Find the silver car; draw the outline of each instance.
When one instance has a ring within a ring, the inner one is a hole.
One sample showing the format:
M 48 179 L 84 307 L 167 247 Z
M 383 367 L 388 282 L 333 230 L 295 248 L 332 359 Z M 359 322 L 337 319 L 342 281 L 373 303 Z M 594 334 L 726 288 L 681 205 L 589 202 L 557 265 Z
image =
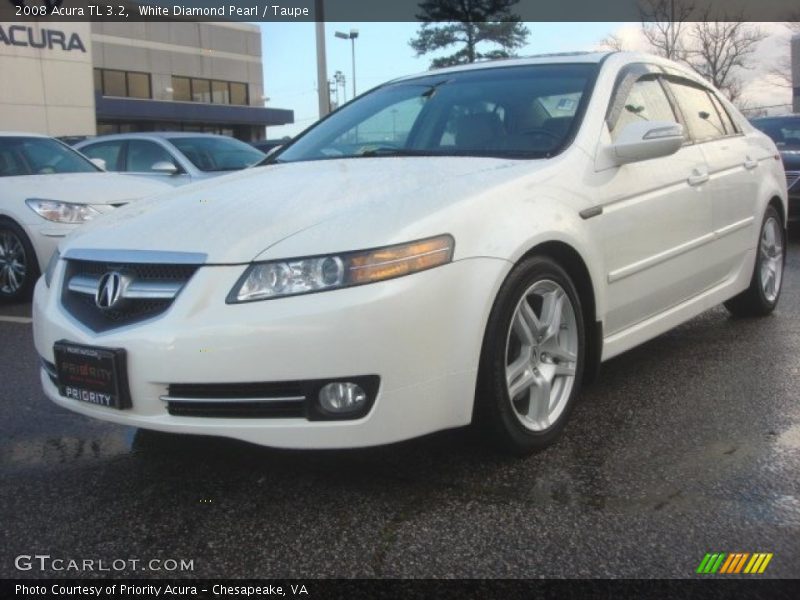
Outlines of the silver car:
M 102 159 L 107 170 L 156 178 L 172 185 L 178 186 L 249 167 L 261 161 L 267 155 L 248 144 L 229 137 L 210 134 L 178 132 L 151 132 L 120 134 L 96 137 L 76 144 L 75 148 L 91 159 Z

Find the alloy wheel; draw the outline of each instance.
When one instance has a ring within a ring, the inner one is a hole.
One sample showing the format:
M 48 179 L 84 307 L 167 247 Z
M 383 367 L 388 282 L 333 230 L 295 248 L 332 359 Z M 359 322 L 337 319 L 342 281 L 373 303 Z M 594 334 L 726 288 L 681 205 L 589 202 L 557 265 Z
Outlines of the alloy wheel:
M 0 293 L 7 295 L 12 295 L 18 292 L 25 283 L 27 270 L 26 265 L 26 257 L 24 247 L 21 240 L 12 232 L 3 230 L 0 234 Z
M 780 291 L 781 287 L 783 268 L 783 234 L 781 226 L 777 219 L 771 216 L 766 221 L 763 226 L 759 248 L 760 258 L 760 265 L 759 280 L 765 299 L 770 303 L 774 303 Z
M 575 382 L 579 339 L 574 306 L 564 289 L 553 280 L 540 280 L 529 287 L 518 303 L 512 317 L 506 341 L 506 386 L 514 415 L 525 428 L 538 432 L 546 430 L 553 425 L 565 409 Z

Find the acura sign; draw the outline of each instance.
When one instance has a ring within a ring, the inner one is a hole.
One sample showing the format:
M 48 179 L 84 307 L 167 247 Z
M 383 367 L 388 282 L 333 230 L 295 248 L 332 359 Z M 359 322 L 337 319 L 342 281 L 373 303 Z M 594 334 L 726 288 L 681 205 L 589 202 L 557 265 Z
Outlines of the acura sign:
M 17 46 L 53 50 L 58 48 L 64 51 L 78 51 L 86 53 L 86 49 L 83 42 L 77 33 L 69 34 L 63 31 L 54 29 L 36 29 L 30 26 L 18 25 L 11 25 L 5 29 L 0 24 L 0 42 L 6 46 Z

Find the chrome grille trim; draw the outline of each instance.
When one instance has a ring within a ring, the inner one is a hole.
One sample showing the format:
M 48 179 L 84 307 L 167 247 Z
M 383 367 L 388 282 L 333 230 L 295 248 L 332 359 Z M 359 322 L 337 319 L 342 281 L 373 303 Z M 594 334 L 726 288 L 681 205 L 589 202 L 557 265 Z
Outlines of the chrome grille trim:
M 62 257 L 67 260 L 75 260 L 105 263 L 165 264 L 180 265 L 201 265 L 205 263 L 208 255 L 204 253 L 137 250 L 95 249 L 87 249 L 73 248 L 66 251 Z
M 271 403 L 285 402 L 290 403 L 304 403 L 307 396 L 264 397 L 228 398 L 224 397 L 216 398 L 203 398 L 175 397 L 167 395 L 163 395 L 158 398 L 164 402 L 187 403 L 213 403 L 236 404 Z
M 90 261 L 77 259 L 73 252 L 65 261 L 61 298 L 61 304 L 68 313 L 92 331 L 101 332 L 155 318 L 167 311 L 187 284 L 202 265 L 183 263 L 157 263 L 133 262 L 117 263 L 107 260 L 111 255 L 103 253 L 101 260 Z M 95 300 L 100 281 L 110 272 L 119 272 L 123 281 L 117 306 L 102 308 L 98 307 Z M 127 258 L 138 258 L 126 253 Z
M 157 300 L 173 300 L 185 283 L 181 281 L 147 281 L 135 280 L 124 288 L 121 294 L 122 299 L 140 300 L 144 299 Z M 75 275 L 68 281 L 68 289 L 72 292 L 94 296 L 97 291 L 98 285 L 101 278 L 87 275 Z

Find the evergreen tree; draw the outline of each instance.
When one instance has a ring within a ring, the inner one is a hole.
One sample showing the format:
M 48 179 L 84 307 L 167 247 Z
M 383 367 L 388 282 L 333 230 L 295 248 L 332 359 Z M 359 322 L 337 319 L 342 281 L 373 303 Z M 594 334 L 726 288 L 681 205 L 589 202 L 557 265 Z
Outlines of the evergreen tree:
M 513 51 L 525 45 L 530 32 L 520 21 L 519 17 L 511 12 L 511 7 L 520 0 L 425 0 L 419 4 L 422 13 L 415 16 L 423 23 L 415 39 L 410 40 L 409 44 L 419 56 L 454 46 L 462 45 L 457 51 L 450 55 L 434 59 L 431 63 L 431 68 L 435 68 L 470 63 L 480 59 L 491 59 L 509 57 Z M 479 52 L 478 44 L 493 44 L 495 48 Z

